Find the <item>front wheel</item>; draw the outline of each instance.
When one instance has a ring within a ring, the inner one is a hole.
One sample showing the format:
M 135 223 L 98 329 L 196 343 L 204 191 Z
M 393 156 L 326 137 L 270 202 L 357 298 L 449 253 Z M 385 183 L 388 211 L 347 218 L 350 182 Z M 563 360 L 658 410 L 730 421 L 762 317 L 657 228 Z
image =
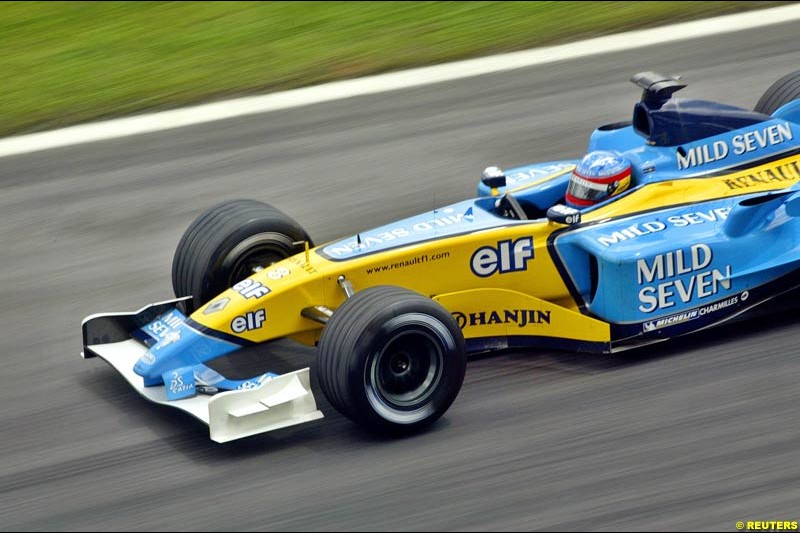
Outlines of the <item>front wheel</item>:
M 356 294 L 337 309 L 323 331 L 319 344 L 317 371 L 321 389 L 334 408 L 352 420 L 370 430 L 385 433 L 408 433 L 429 425 L 442 416 L 454 401 L 462 385 L 466 368 L 466 351 L 463 336 L 451 314 L 437 303 L 415 292 L 398 287 L 380 286 L 366 289 Z
M 173 288 L 176 296 L 193 296 L 191 300 L 186 302 L 186 311 L 192 312 L 221 292 L 253 274 L 256 270 L 282 260 L 303 250 L 302 240 L 310 242 L 310 238 L 300 225 L 288 216 L 270 205 L 253 200 L 244 199 L 223 202 L 207 210 L 191 223 L 178 244 L 173 260 L 172 271 Z

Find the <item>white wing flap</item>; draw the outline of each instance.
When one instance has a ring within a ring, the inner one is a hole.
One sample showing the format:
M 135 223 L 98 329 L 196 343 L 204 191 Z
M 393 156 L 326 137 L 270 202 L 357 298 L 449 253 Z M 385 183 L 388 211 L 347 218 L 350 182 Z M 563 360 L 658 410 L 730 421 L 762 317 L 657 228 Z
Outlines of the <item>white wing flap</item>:
M 88 346 L 91 350 L 105 360 L 121 374 L 140 395 L 153 402 L 182 410 L 194 416 L 209 426 L 211 439 L 217 442 L 225 442 L 322 418 L 323 414 L 317 408 L 311 388 L 308 368 L 282 375 L 265 382 L 257 388 L 224 392 L 211 396 L 200 395 L 182 400 L 168 401 L 163 386 L 144 387 L 142 378 L 133 372 L 133 366 L 148 348 L 132 338 L 121 342 Z

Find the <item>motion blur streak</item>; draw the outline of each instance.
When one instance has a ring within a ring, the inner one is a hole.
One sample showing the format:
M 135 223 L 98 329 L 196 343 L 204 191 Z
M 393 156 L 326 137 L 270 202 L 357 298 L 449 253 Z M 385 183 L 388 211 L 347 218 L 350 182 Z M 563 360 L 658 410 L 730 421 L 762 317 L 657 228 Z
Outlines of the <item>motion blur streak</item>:
M 800 495 L 800 451 L 797 446 L 800 367 L 796 313 L 777 314 L 749 327 L 729 327 L 617 358 L 511 354 L 473 361 L 460 397 L 433 431 L 397 442 L 366 436 L 320 400 L 326 420 L 224 446 L 211 443 L 200 423 L 144 402 L 105 363 L 80 360 L 79 319 L 93 311 L 134 309 L 170 295 L 170 260 L 182 231 L 201 210 L 222 199 L 249 196 L 272 202 L 299 220 L 318 243 L 473 195 L 481 168 L 581 155 L 593 126 L 628 119 L 638 94 L 627 78 L 646 69 L 685 75 L 687 97 L 716 98 L 750 108 L 772 81 L 797 68 L 796 25 L 792 24 L 653 47 L 207 125 L 6 159 L 0 167 L 0 248 L 3 252 L 0 274 L 0 376 L 0 529 L 7 530 L 473 530 L 729 530 L 739 520 L 796 520 Z M 302 362 L 311 361 L 311 352 L 293 349 Z
M 744 30 L 756 30 L 778 23 L 800 20 L 800 5 L 789 5 L 769 9 L 665 26 L 659 28 L 628 32 L 560 45 L 455 62 L 366 77 L 259 96 L 242 98 L 167 111 L 82 125 L 51 131 L 0 139 L 0 157 L 15 155 L 84 143 L 172 129 L 347 98 L 421 86 L 556 62 L 668 43 Z

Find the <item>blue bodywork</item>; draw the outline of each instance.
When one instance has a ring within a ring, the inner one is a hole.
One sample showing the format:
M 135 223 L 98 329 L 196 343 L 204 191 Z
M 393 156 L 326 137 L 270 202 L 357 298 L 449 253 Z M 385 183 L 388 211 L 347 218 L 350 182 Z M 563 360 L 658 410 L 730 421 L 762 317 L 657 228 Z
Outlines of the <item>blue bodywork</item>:
M 574 294 L 585 312 L 618 326 L 616 330 L 619 339 L 637 335 L 656 336 L 666 327 L 677 327 L 668 334 L 696 329 L 702 324 L 716 322 L 797 285 L 796 273 L 800 265 L 800 185 L 785 192 L 742 196 L 666 209 L 563 232 L 554 238 L 554 247 L 574 287 Z
M 612 348 L 677 335 L 725 320 L 800 284 L 800 163 L 792 162 L 779 169 L 724 180 L 732 195 L 706 201 L 693 201 L 599 221 L 567 226 L 551 234 L 548 244 L 550 255 L 581 312 L 612 324 Z M 707 101 L 669 99 L 662 101 L 649 97 L 636 104 L 633 123 L 614 124 L 597 129 L 590 138 L 588 151 L 603 150 L 624 154 L 632 163 L 632 187 L 620 195 L 585 210 L 584 214 L 625 197 L 650 184 L 728 175 L 800 153 L 800 100 L 783 106 L 770 116 Z M 315 252 L 335 262 L 431 240 L 545 219 L 548 208 L 562 203 L 576 160 L 565 160 L 506 169 L 506 185 L 494 191 L 482 183 L 478 187 L 478 197 L 383 226 L 325 245 Z M 211 334 L 174 309 L 146 325 L 134 334 L 150 348 L 134 367 L 147 386 L 165 384 L 169 399 L 180 399 L 197 393 L 253 387 L 276 375 L 267 373 L 249 380 L 229 380 L 204 364 L 241 347 L 240 341 Z M 499 194 L 513 194 L 530 220 L 507 219 L 496 207 Z M 774 184 L 773 192 L 748 193 L 752 185 Z
M 134 367 L 134 372 L 143 377 L 145 387 L 164 385 L 168 400 L 175 400 L 194 396 L 198 393 L 213 394 L 221 391 L 253 388 L 278 375 L 273 373 L 266 373 L 246 380 L 236 380 L 228 379 L 203 363 L 205 363 L 241 348 L 240 344 L 205 334 L 177 309 L 171 309 L 143 327 L 133 332 L 133 336 L 143 342 L 148 348 L 147 352 L 138 360 Z
M 796 217 L 800 209 L 800 166 L 793 163 L 782 169 L 724 181 L 734 196 L 713 200 L 662 208 L 605 221 L 566 227 L 552 236 L 550 251 L 582 312 L 612 324 L 612 335 L 618 346 L 628 341 L 673 336 L 724 320 L 800 284 L 800 220 Z M 708 101 L 671 99 L 663 102 L 643 101 L 636 105 L 633 123 L 614 124 L 597 129 L 590 138 L 588 151 L 607 150 L 625 154 L 632 162 L 633 187 L 608 201 L 613 202 L 649 184 L 730 174 L 800 153 L 800 100 L 785 105 L 770 116 Z M 501 217 L 495 208 L 496 197 L 488 185 L 478 184 L 478 199 L 459 203 L 356 235 L 324 247 L 319 253 L 332 260 L 342 260 L 419 242 L 525 222 Z M 506 185 L 495 190 L 496 194 L 512 193 L 532 220 L 545 219 L 547 208 L 562 202 L 576 159 L 506 169 Z M 752 184 L 776 184 L 777 192 L 747 194 Z M 588 208 L 584 213 L 603 207 L 608 202 Z
M 774 170 L 726 180 L 725 185 L 738 196 L 665 208 L 565 230 L 552 238 L 553 255 L 583 312 L 611 323 L 615 342 L 672 336 L 722 321 L 800 284 L 800 220 L 796 217 L 800 203 L 799 167 L 795 163 Z M 772 117 L 711 102 L 671 100 L 654 110 L 641 101 L 634 112 L 647 113 L 648 125 L 643 132 L 641 126 L 623 124 L 599 129 L 591 137 L 589 150 L 613 150 L 624 153 L 632 161 L 635 186 L 626 195 L 647 184 L 693 178 L 725 175 L 797 154 L 800 143 L 800 128 L 796 123 L 800 109 L 796 101 L 776 111 Z M 767 193 L 747 194 L 749 186 L 766 183 L 789 188 Z
M 604 353 L 641 345 L 697 330 L 731 319 L 779 295 L 800 287 L 800 99 L 787 103 L 769 115 L 704 100 L 673 99 L 672 94 L 684 86 L 677 80 L 645 72 L 632 79 L 646 91 L 634 108 L 632 121 L 601 126 L 591 134 L 586 152 L 605 151 L 624 156 L 631 164 L 631 185 L 624 192 L 580 212 L 554 208 L 562 204 L 578 158 L 485 171 L 476 197 L 338 240 L 312 251 L 332 261 L 344 261 L 402 247 L 500 228 L 535 224 L 538 237 L 514 235 L 515 240 L 496 240 L 497 233 L 489 233 L 490 246 L 478 241 L 469 267 L 476 279 L 513 271 L 505 289 L 523 279 L 533 261 L 552 259 L 542 271 L 555 283 L 547 299 L 568 317 L 575 319 L 575 311 L 602 321 L 574 320 L 603 330 L 591 340 L 559 330 L 556 335 L 509 333 L 502 337 L 467 338 L 470 351 L 525 346 L 566 348 L 579 351 Z M 221 331 L 209 329 L 180 313 L 177 300 L 150 305 L 137 313 L 90 317 L 83 323 L 85 352 L 91 354 L 89 346 L 128 342 L 131 335 L 140 341 L 125 365 L 138 357 L 132 371 L 144 380 L 142 389 L 164 385 L 166 401 L 184 400 L 202 394 L 256 388 L 280 376 L 269 372 L 244 380 L 228 379 L 206 363 L 254 343 Z M 288 387 L 269 402 L 231 408 L 229 415 L 238 421 L 299 398 L 308 392 L 295 371 L 293 378 L 301 393 Z M 304 422 L 319 414 L 313 401 L 302 404 Z M 627 197 L 628 203 L 587 216 Z M 182 404 L 203 403 L 197 397 Z M 670 189 L 668 202 L 659 195 Z M 107 359 L 121 357 L 109 350 Z M 689 191 L 685 201 L 677 195 Z M 556 269 L 564 285 L 554 276 Z

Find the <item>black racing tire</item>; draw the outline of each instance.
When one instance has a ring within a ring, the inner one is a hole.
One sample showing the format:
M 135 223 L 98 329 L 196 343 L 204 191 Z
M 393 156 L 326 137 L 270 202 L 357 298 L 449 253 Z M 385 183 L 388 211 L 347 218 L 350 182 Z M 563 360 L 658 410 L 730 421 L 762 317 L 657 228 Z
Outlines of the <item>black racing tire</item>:
M 172 282 L 176 297 L 193 296 L 184 303 L 185 310 L 190 313 L 224 290 L 252 274 L 255 266 L 264 267 L 304 250 L 304 244 L 292 244 L 301 241 L 310 241 L 308 235 L 298 223 L 274 207 L 255 200 L 242 199 L 223 202 L 212 207 L 203 213 L 192 222 L 183 235 L 176 249 L 172 265 Z
M 779 108 L 792 101 L 800 98 L 800 69 L 781 78 L 771 85 L 759 100 L 754 109 L 757 112 L 770 115 Z
M 466 349 L 462 332 L 451 314 L 436 302 L 411 290 L 390 286 L 376 286 L 357 292 L 336 310 L 323 330 L 318 346 L 317 375 L 322 392 L 336 410 L 368 430 L 383 434 L 396 435 L 412 433 L 426 427 L 441 417 L 453 403 L 462 385 L 466 369 Z

